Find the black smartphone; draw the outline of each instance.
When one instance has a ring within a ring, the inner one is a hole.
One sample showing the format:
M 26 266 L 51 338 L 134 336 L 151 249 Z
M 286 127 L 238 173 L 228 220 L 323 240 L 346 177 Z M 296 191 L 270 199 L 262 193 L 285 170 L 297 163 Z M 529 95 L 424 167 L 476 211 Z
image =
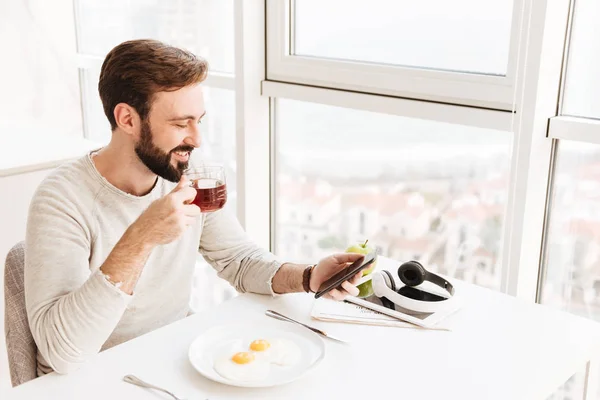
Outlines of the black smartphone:
M 402 286 L 397 292 L 402 295 L 416 300 L 433 302 L 447 300 L 447 298 L 428 292 L 418 289 L 414 287 L 406 286 Z
M 322 296 L 331 290 L 339 287 L 345 281 L 352 277 L 360 271 L 366 268 L 376 260 L 376 252 L 372 252 L 360 258 L 321 284 L 318 290 L 315 294 L 316 299 Z

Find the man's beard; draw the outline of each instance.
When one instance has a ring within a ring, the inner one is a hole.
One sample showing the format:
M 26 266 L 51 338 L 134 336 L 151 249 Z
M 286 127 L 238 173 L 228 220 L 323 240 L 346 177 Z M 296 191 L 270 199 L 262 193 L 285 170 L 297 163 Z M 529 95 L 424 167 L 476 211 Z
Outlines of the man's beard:
M 177 168 L 171 164 L 171 159 L 172 153 L 176 151 L 191 152 L 195 149 L 191 146 L 183 145 L 177 147 L 166 153 L 154 145 L 152 131 L 149 122 L 146 120 L 142 121 L 140 139 L 135 147 L 135 152 L 144 165 L 155 174 L 163 178 L 172 182 L 178 182 L 185 171 L 188 167 L 189 162 L 177 162 Z

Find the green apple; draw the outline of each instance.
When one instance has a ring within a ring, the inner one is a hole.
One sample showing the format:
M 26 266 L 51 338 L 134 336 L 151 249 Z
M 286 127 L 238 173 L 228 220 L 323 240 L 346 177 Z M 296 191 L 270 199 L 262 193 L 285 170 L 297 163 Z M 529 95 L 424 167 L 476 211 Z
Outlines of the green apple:
M 368 245 L 368 239 L 363 243 L 358 243 L 351 246 L 346 249 L 346 252 L 349 253 L 370 254 L 368 253 L 375 251 L 375 249 Z M 373 281 L 369 280 L 357 286 L 359 290 L 358 298 L 365 298 L 370 296 L 374 293 L 373 291 L 372 282 Z M 376 267 L 377 259 L 375 259 L 371 265 L 367 268 L 362 271 L 362 276 L 365 276 L 371 273 Z
M 346 249 L 346 253 L 357 253 L 366 255 L 376 250 L 372 247 L 367 245 L 368 241 L 367 239 L 364 243 L 359 243 L 352 245 Z M 365 276 L 371 273 L 375 269 L 377 262 L 376 258 L 371 265 L 367 268 L 362 271 L 362 276 Z
M 369 280 L 357 286 L 359 290 L 359 294 L 356 296 L 359 298 L 365 298 L 370 296 L 374 293 L 372 285 L 372 280 Z

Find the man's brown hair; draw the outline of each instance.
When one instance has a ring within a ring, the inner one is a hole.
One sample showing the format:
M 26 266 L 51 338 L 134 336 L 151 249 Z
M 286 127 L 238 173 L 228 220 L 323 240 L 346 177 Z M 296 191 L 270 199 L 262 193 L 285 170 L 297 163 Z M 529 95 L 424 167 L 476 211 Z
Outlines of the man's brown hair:
M 120 103 L 126 103 L 135 109 L 142 120 L 146 119 L 151 108 L 154 94 L 161 91 L 173 91 L 189 85 L 201 82 L 205 79 L 208 71 L 208 65 L 206 61 L 185 50 L 165 44 L 159 41 L 143 39 L 124 42 L 112 49 L 107 55 L 102 65 L 98 87 L 105 114 L 110 122 L 113 131 L 117 126 L 114 116 L 114 107 Z

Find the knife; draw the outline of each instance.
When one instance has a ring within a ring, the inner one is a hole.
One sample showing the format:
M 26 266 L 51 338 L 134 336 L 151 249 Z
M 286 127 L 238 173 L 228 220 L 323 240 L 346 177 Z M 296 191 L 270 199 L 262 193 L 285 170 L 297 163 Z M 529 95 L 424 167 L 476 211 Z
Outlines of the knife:
M 320 329 L 315 328 L 295 320 L 282 314 L 272 310 L 266 310 L 265 315 L 280 320 L 297 324 L 302 326 L 322 336 L 344 344 L 349 344 L 349 342 L 345 340 L 340 339 L 333 336 Z

